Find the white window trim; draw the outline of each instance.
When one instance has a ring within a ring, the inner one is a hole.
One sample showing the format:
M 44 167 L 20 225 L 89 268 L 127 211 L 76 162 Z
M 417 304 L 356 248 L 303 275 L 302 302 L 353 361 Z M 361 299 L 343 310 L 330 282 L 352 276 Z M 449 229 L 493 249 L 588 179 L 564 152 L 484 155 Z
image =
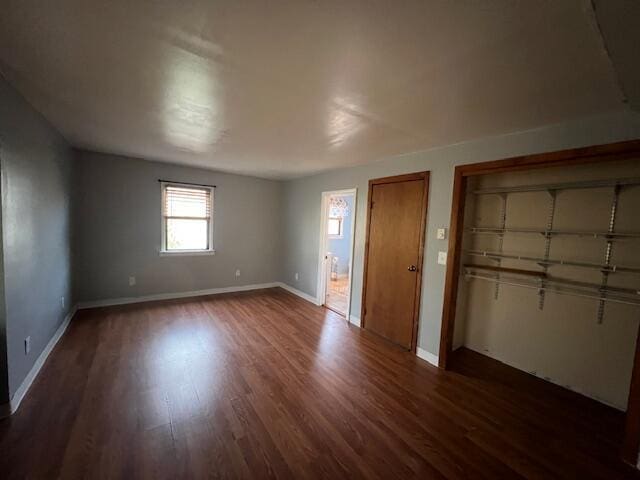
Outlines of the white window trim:
M 214 193 L 214 187 L 202 186 L 198 186 L 197 188 L 204 189 L 208 190 L 210 196 L 211 206 L 211 216 L 208 225 L 209 248 L 200 250 L 166 250 L 166 219 L 164 214 L 165 190 L 166 186 L 173 186 L 187 188 L 196 188 L 195 185 L 185 184 L 177 182 L 160 182 L 161 190 L 161 244 L 159 254 L 160 257 L 169 256 L 192 256 L 215 255 L 216 251 L 214 247 L 213 227 L 214 219 L 215 200 Z
M 335 235 L 332 234 L 328 234 L 328 238 L 331 239 L 343 239 L 344 237 L 344 217 L 328 217 L 328 220 L 336 219 L 339 220 L 339 229 L 340 233 Z
M 215 255 L 216 252 L 214 248 L 210 250 L 161 250 L 159 252 L 159 256 L 163 257 L 168 256 L 200 256 Z

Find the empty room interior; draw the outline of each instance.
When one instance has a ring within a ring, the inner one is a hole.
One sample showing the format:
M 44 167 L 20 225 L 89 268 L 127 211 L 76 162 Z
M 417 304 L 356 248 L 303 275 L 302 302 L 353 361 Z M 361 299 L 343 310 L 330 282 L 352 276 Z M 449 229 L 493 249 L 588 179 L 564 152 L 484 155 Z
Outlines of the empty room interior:
M 451 479 L 640 479 L 640 4 L 637 0 L 483 1 L 406 0 L 188 1 L 184 2 L 0 0 L 0 479 L 398 478 Z

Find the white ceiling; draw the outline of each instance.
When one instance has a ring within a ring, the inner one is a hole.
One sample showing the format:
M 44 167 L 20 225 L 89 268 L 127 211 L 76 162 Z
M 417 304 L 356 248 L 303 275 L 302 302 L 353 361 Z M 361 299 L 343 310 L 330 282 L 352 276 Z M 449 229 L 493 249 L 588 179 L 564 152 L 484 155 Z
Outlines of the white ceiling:
M 0 18 L 0 71 L 72 144 L 79 147 L 267 177 L 286 178 L 327 169 L 376 161 L 386 156 L 559 122 L 569 119 L 623 108 L 623 97 L 588 0 L 480 0 L 380 1 L 330 0 L 230 1 L 36 0 L 3 0 Z

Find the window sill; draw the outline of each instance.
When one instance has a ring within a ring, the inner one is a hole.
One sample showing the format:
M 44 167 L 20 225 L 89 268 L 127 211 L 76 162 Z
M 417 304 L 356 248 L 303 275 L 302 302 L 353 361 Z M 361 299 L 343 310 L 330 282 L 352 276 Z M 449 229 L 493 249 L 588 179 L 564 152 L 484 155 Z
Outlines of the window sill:
M 202 256 L 215 255 L 216 251 L 214 250 L 194 250 L 190 251 L 184 250 L 182 251 L 160 251 L 158 255 L 162 257 L 185 256 Z

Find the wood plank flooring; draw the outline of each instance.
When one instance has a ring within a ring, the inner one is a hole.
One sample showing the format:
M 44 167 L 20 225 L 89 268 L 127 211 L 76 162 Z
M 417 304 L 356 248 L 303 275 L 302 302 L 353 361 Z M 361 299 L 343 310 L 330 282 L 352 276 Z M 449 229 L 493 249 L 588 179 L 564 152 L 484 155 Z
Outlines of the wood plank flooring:
M 617 459 L 622 423 L 622 414 L 472 353 L 461 351 L 454 371 L 444 372 L 360 329 L 347 325 L 342 317 L 277 289 L 176 301 L 134 305 L 79 312 L 44 367 L 16 415 L 0 423 L 0 478 L 150 478 L 343 478 L 602 479 L 637 478 L 635 472 Z

